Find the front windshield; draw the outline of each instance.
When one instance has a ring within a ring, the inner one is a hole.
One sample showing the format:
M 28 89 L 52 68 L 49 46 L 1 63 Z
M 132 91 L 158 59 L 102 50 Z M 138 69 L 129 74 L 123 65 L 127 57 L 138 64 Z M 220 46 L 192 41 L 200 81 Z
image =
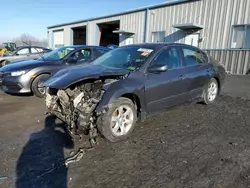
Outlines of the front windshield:
M 39 58 L 41 59 L 50 60 L 48 61 L 60 60 L 64 58 L 66 56 L 71 52 L 75 50 L 75 48 L 65 47 L 61 48 L 60 48 L 52 51 L 44 55 L 43 58 Z
M 97 59 L 92 63 L 95 65 L 100 65 L 105 67 L 116 68 L 120 68 L 128 70 L 133 71 L 137 69 L 143 65 L 146 60 L 150 55 L 153 51 L 153 49 L 144 48 L 136 47 L 125 47 L 121 48 L 117 48 L 103 55 Z

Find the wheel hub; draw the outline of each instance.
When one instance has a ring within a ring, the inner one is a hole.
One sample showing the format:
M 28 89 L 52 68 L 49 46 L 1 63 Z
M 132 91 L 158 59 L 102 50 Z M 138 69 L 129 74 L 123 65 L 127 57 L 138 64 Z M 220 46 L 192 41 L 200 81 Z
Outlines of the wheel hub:
M 134 119 L 133 111 L 132 110 L 129 106 L 125 105 L 123 105 L 116 109 L 112 116 L 111 121 L 111 129 L 114 135 L 115 134 L 117 136 L 121 136 L 127 134 L 132 126 Z
M 216 83 L 214 82 L 210 83 L 210 84 L 208 88 L 208 99 L 210 102 L 215 100 L 216 97 L 218 92 L 218 87 Z

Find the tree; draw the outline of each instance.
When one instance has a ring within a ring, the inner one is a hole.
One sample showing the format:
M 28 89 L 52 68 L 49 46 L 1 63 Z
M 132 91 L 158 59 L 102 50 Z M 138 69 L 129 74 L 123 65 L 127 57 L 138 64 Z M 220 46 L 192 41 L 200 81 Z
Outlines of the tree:
M 18 45 L 16 46 L 33 45 L 39 46 L 46 47 L 48 46 L 48 44 L 47 39 L 39 39 L 29 34 L 25 33 L 23 34 L 18 37 L 12 39 L 12 42 L 14 42 Z

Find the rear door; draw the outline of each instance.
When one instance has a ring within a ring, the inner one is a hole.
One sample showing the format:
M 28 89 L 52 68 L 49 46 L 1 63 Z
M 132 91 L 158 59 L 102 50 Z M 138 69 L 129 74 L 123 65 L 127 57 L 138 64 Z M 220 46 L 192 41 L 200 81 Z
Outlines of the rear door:
M 178 47 L 172 46 L 162 50 L 153 60 L 149 67 L 155 65 L 163 63 L 168 66 L 168 70 L 166 72 L 154 73 L 147 73 L 146 77 L 145 86 L 145 95 L 148 113 L 152 113 L 158 111 L 160 111 L 166 108 L 180 104 L 186 102 L 186 81 L 184 73 L 185 73 L 180 52 Z
M 182 47 L 181 47 L 183 55 L 184 62 L 185 64 L 185 74 L 187 78 L 188 83 L 187 88 L 187 99 L 190 100 L 200 97 L 202 95 L 203 89 L 208 83 L 210 79 L 210 76 L 212 72 L 211 66 L 208 62 L 208 58 L 206 54 L 197 48 L 194 47 L 184 46 Z

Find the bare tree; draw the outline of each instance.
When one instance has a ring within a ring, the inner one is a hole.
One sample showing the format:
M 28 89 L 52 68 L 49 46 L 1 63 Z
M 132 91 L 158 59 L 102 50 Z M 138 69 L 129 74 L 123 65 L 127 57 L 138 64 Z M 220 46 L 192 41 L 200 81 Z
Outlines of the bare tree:
M 16 43 L 18 47 L 19 46 L 30 45 L 34 45 L 38 46 L 47 47 L 48 45 L 47 39 L 39 39 L 29 34 L 25 33 L 23 34 L 18 37 L 12 39 L 12 41 Z

